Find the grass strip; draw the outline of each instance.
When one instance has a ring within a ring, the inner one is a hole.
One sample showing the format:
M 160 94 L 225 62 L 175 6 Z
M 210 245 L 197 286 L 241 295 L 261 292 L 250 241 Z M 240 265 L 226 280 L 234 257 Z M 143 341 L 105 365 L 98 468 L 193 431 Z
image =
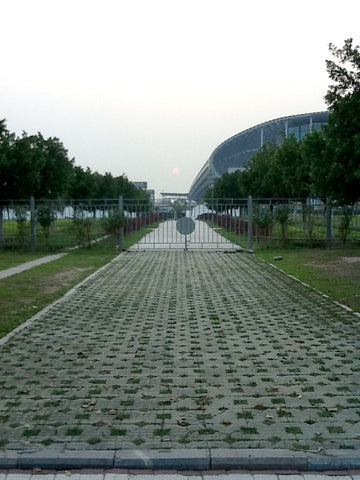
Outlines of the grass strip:
M 265 250 L 256 250 L 255 254 L 260 258 L 302 281 L 325 294 L 331 298 L 350 307 L 355 311 L 360 312 L 360 251 L 357 249 L 336 249 L 332 250 L 320 249 L 303 249 L 291 250 L 273 249 Z M 275 261 L 274 258 L 281 256 L 282 260 Z
M 35 252 L 11 252 L 5 251 L 7 252 L 0 252 L 0 270 L 3 270 L 14 267 L 21 264 L 40 258 L 47 255 L 51 255 L 53 253 Z
M 69 290 L 101 267 L 109 262 L 119 254 L 117 242 L 112 237 L 93 245 L 91 248 L 80 248 L 73 250 L 62 258 L 49 263 L 38 266 L 18 274 L 0 280 L 0 338 L 2 337 L 42 309 L 62 296 Z M 7 252 L 2 257 L 8 256 L 8 264 L 13 266 L 38 257 L 37 253 L 32 258 L 26 254 Z M 149 228 L 145 227 L 139 231 L 132 233 L 124 237 L 124 249 L 128 248 L 149 232 Z M 43 252 L 41 256 L 47 255 Z M 4 259 L 3 264 L 7 263 Z

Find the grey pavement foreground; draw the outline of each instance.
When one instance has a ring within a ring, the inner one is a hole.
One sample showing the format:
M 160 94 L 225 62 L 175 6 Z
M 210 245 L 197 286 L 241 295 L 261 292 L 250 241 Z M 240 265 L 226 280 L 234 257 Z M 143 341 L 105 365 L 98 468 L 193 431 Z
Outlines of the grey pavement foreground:
M 86 466 L 130 468 L 291 468 L 318 470 L 330 468 L 358 468 L 360 464 L 360 399 L 359 318 L 327 299 L 253 257 L 244 253 L 161 251 L 139 251 L 122 254 L 12 336 L 1 346 L 0 468 L 63 467 L 72 468 Z

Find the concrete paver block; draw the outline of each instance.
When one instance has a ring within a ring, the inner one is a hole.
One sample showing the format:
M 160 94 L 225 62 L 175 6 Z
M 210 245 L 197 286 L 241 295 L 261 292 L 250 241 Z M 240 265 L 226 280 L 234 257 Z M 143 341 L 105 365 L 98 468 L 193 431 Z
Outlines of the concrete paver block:
M 39 313 L 28 326 L 5 340 L 0 349 L 1 392 L 0 401 L 1 440 L 9 454 L 0 449 L 0 466 L 11 468 L 21 465 L 37 466 L 54 462 L 61 467 L 82 466 L 87 459 L 95 467 L 131 465 L 135 468 L 151 467 L 204 469 L 225 467 L 260 469 L 279 465 L 283 470 L 295 467 L 317 471 L 329 467 L 329 448 L 340 450 L 332 463 L 334 469 L 357 466 L 359 411 L 360 364 L 357 347 L 358 318 L 317 293 L 248 255 L 191 251 L 141 252 L 123 253 L 45 311 Z M 191 456 L 191 449 L 200 450 L 200 456 Z M 282 448 L 292 453 L 278 456 Z M 49 445 L 48 454 L 44 454 L 44 445 Z

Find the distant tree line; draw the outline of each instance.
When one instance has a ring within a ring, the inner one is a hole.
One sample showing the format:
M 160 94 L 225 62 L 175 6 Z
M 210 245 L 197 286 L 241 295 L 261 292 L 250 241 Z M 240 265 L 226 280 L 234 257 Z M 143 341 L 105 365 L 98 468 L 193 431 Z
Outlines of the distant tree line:
M 325 100 L 329 108 L 328 124 L 321 129 L 312 131 L 299 141 L 293 136 L 284 139 L 281 145 L 267 143 L 251 158 L 245 170 L 226 173 L 220 178 L 215 180 L 213 185 L 205 192 L 204 200 L 209 206 L 213 199 L 230 198 L 241 198 L 251 195 L 255 197 L 302 198 L 313 195 L 325 200 L 330 199 L 342 205 L 355 203 L 360 200 L 360 55 L 359 46 L 353 46 L 353 39 L 347 39 L 341 49 L 330 44 L 329 49 L 335 59 L 326 61 L 327 72 L 333 83 L 328 90 Z
M 24 132 L 20 137 L 8 131 L 5 120 L 0 120 L 0 199 L 4 200 L 11 199 L 26 199 L 32 196 L 38 199 L 70 199 L 115 198 L 121 195 L 127 199 L 149 200 L 149 195 L 143 190 L 136 187 L 123 175 L 115 177 L 110 173 L 101 174 L 75 165 L 74 159 L 69 159 L 67 151 L 60 140 L 54 137 L 45 139 L 41 133 L 30 135 Z

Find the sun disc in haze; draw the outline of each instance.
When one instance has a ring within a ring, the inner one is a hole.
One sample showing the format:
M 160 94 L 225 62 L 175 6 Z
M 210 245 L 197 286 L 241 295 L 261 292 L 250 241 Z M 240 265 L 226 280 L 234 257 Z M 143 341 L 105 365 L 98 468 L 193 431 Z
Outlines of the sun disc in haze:
M 173 175 L 178 175 L 179 173 L 179 169 L 176 167 L 175 166 L 172 170 Z

